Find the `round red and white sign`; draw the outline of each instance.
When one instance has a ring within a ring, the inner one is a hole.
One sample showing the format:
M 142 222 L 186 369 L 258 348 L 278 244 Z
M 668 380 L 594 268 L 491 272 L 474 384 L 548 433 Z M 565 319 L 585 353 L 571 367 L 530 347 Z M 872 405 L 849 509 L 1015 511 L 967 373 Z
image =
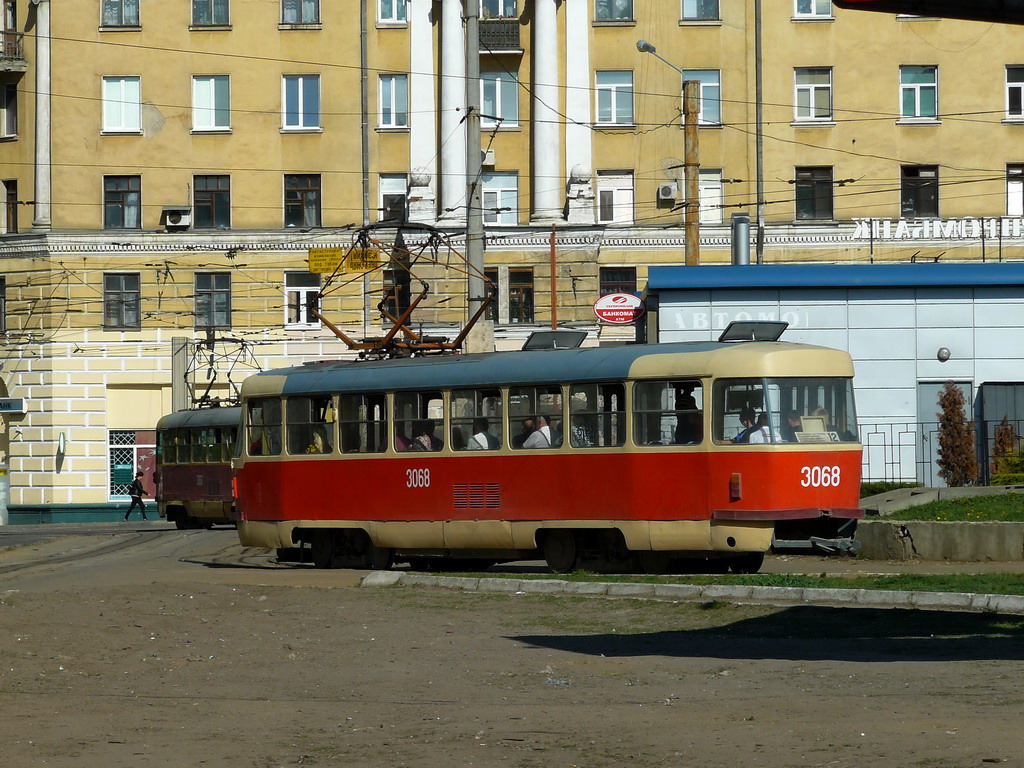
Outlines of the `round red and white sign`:
M 642 300 L 633 294 L 621 293 L 612 293 L 600 297 L 594 304 L 594 311 L 597 317 L 605 322 L 613 324 L 630 324 L 642 316 L 645 311 L 645 306 Z

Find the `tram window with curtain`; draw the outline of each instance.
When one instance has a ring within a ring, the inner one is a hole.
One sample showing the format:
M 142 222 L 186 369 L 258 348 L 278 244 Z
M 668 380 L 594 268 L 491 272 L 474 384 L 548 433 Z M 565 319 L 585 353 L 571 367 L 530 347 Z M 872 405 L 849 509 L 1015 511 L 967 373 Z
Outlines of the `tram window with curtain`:
M 561 386 L 555 385 L 532 387 L 517 387 L 509 390 L 509 433 L 511 447 L 515 449 L 546 449 L 560 447 L 563 439 L 563 402 Z
M 502 404 L 501 391 L 496 389 L 470 390 L 453 391 L 450 397 L 451 405 L 450 420 L 451 424 L 450 445 L 453 450 L 496 450 L 501 447 L 502 423 Z
M 444 402 L 441 391 L 425 391 L 421 392 L 398 392 L 394 397 L 395 451 L 441 451 L 443 446 Z
M 703 387 L 699 380 L 638 381 L 634 386 L 634 440 L 637 445 L 698 445 L 703 439 Z
M 260 398 L 248 401 L 248 433 L 249 455 L 253 456 L 270 455 L 279 455 L 281 451 L 281 401 L 277 398 Z
M 294 396 L 288 398 L 286 408 L 287 417 L 288 453 L 293 454 L 323 454 L 333 452 L 333 434 L 334 414 L 333 401 L 330 396 Z
M 387 447 L 387 411 L 386 394 L 376 394 L 339 395 L 339 415 L 340 445 L 342 453 L 383 453 Z
M 570 389 L 569 411 L 570 415 L 570 445 L 574 448 L 618 447 L 624 445 L 626 437 L 625 391 L 623 383 L 573 385 Z

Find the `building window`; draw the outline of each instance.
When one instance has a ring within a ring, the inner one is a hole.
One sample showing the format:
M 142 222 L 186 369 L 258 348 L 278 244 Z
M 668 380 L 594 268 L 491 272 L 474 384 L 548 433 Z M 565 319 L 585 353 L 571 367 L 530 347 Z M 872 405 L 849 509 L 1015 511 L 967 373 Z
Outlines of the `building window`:
M 1007 216 L 1024 217 L 1024 164 L 1007 164 L 1006 169 L 1007 203 Z
M 532 268 L 509 269 L 509 292 L 508 299 L 509 323 L 532 323 L 534 319 L 534 297 L 533 274 Z
M 3 217 L 4 217 L 3 224 L 1 231 L 6 234 L 15 234 L 19 232 L 18 215 L 18 186 L 16 178 L 3 181 L 4 202 Z
M 139 26 L 139 0 L 103 0 L 102 22 L 103 26 Z
M 900 66 L 901 103 L 901 118 L 928 118 L 933 119 L 937 117 L 937 66 Z
M 1006 66 L 1006 119 L 1024 119 L 1024 66 Z
M 388 314 L 390 318 L 385 317 L 386 322 L 391 322 L 391 318 L 398 319 L 408 310 L 411 304 L 411 276 L 409 270 L 401 265 L 396 267 L 384 269 L 382 275 L 382 300 L 379 306 L 382 311 Z
M 407 217 L 408 182 L 406 174 L 381 174 L 379 178 L 380 204 L 380 221 L 404 221 Z
M 597 193 L 596 198 L 598 222 L 608 224 L 628 224 L 634 221 L 634 179 L 632 171 L 598 171 L 597 178 Z
M 389 74 L 379 76 L 379 95 L 380 99 L 379 126 L 383 128 L 405 128 L 409 126 L 408 100 L 408 83 L 407 76 L 403 74 Z
M 706 125 L 716 125 L 721 124 L 721 97 L 720 70 L 683 70 L 683 81 L 695 81 L 699 82 L 698 99 L 699 108 L 698 123 Z
M 486 311 L 486 319 L 495 323 L 499 322 L 499 273 L 497 269 L 485 269 L 484 273 L 489 283 L 487 287 L 490 292 L 491 299 Z
M 633 20 L 633 0 L 595 0 L 595 19 L 599 21 L 629 21 Z
M 635 267 L 599 267 L 599 295 L 602 296 L 613 293 L 622 293 L 635 294 L 637 290 L 637 273 Z
M 127 499 L 129 488 L 137 471 L 144 471 L 142 467 L 151 468 L 155 461 L 156 445 L 156 430 L 108 430 L 108 452 L 110 473 L 109 494 L 110 500 Z M 144 480 L 144 486 L 152 485 Z
M 283 103 L 284 107 L 283 124 L 284 129 L 316 129 L 320 127 L 320 79 L 318 74 L 308 75 L 283 75 Z
M 285 193 L 284 202 L 286 227 L 321 227 L 321 178 L 319 174 L 289 174 L 284 176 Z
M 230 273 L 206 273 L 200 272 L 195 274 L 195 328 L 231 328 L 231 290 Z
M 102 98 L 103 132 L 141 132 L 141 78 L 137 76 L 128 77 L 102 77 Z
M 0 333 L 7 333 L 6 303 L 6 278 L 1 276 L 0 277 Z
M 193 131 L 213 131 L 230 129 L 230 93 L 229 76 L 193 76 Z
M 833 216 L 833 167 L 796 167 L 795 172 L 795 208 L 797 220 L 831 220 Z
M 108 273 L 103 275 L 104 327 L 110 329 L 136 329 L 141 327 L 140 304 L 140 273 Z
M 832 18 L 832 7 L 831 0 L 795 0 L 794 5 L 794 16 L 797 18 Z
M 136 229 L 141 228 L 141 176 L 104 176 L 104 229 Z
M 598 71 L 595 78 L 597 106 L 596 111 L 598 124 L 630 125 L 634 123 L 633 71 Z
M 718 169 L 707 169 L 701 168 L 699 172 L 698 184 L 699 204 L 699 224 L 721 224 L 723 219 L 723 186 L 722 171 Z
M 193 207 L 195 228 L 229 228 L 231 224 L 230 217 L 230 177 L 226 175 L 205 175 L 194 177 Z
M 832 68 L 795 68 L 795 108 L 794 119 L 801 122 L 810 121 L 831 121 L 833 117 L 832 92 Z
M 16 137 L 18 133 L 17 88 L 16 84 L 3 84 L 0 94 L 0 109 L 2 109 L 2 123 L 0 123 L 4 137 Z
M 192 0 L 192 24 L 196 26 L 225 26 L 229 24 L 229 5 L 228 0 Z
M 484 223 L 492 225 L 514 225 L 518 223 L 518 179 L 516 173 L 483 173 L 482 178 L 483 193 L 482 198 Z
M 319 0 L 282 0 L 282 22 L 285 24 L 317 24 L 320 22 L 319 11 Z
M 407 22 L 407 4 L 406 0 L 379 0 L 378 7 L 378 19 L 382 22 Z
M 515 126 L 519 125 L 518 114 L 518 89 L 516 80 L 514 75 L 508 72 L 482 72 L 480 80 L 482 113 L 481 118 L 481 125 L 489 127 L 498 126 Z
M 480 5 L 480 17 L 483 19 L 513 19 L 518 18 L 517 7 L 517 0 L 481 0 Z
M 908 219 L 915 218 L 938 217 L 938 166 L 901 166 L 901 216 Z
M 285 293 L 285 328 L 320 328 L 320 321 L 308 311 L 311 307 L 319 311 L 320 306 L 319 297 L 321 285 L 321 278 L 319 274 L 307 272 L 286 272 L 284 289 Z
M 719 19 L 719 0 L 683 0 L 682 7 L 682 19 L 687 21 L 694 20 L 715 20 Z

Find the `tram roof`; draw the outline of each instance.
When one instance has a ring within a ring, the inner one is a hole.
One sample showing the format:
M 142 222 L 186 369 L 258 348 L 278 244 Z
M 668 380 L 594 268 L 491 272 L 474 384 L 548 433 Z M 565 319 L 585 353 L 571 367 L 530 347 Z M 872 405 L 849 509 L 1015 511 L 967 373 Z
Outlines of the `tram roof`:
M 378 361 L 324 361 L 264 372 L 248 379 L 242 390 L 261 389 L 254 381 L 268 376 L 283 377 L 282 394 L 319 392 L 424 389 L 442 389 L 451 387 L 512 384 L 524 385 L 563 382 L 607 381 L 627 378 L 638 359 L 659 355 L 688 355 L 719 352 L 748 355 L 783 350 L 812 350 L 834 352 L 820 347 L 782 342 L 683 342 L 679 343 L 641 344 L 615 347 L 520 351 L 395 359 Z M 681 371 L 679 375 L 704 374 L 704 370 Z
M 725 265 L 650 267 L 648 275 L 648 291 L 767 288 L 812 288 L 816 287 L 851 288 L 883 288 L 949 286 L 1024 286 L 1024 263 L 923 263 L 879 264 L 827 264 L 793 265 L 784 264 L 733 266 Z
M 157 429 L 181 428 L 190 427 L 227 426 L 237 425 L 240 421 L 241 407 L 236 405 L 182 410 L 163 416 L 157 423 Z

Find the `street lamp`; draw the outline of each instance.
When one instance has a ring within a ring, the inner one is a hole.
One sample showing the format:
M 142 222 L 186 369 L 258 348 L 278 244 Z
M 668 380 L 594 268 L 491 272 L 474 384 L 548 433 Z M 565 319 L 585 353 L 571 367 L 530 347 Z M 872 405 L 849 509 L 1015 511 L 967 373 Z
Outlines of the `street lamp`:
M 685 185 L 684 216 L 684 255 L 686 265 L 695 266 L 699 264 L 699 151 L 698 116 L 698 81 L 686 81 L 684 71 L 657 53 L 656 47 L 644 39 L 636 42 L 637 49 L 642 53 L 649 53 L 679 73 L 682 79 L 684 127 L 684 181 Z

